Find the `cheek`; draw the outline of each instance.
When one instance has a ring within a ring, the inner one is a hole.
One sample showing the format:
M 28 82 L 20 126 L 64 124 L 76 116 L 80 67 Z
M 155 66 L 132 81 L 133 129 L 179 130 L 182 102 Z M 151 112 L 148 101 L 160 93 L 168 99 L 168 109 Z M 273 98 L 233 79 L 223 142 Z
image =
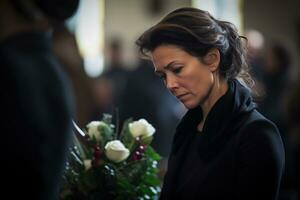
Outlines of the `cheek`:
M 185 87 L 194 94 L 197 95 L 201 95 L 207 92 L 213 83 L 213 76 L 211 72 L 204 71 L 200 73 L 195 73 L 188 77 L 186 77 Z

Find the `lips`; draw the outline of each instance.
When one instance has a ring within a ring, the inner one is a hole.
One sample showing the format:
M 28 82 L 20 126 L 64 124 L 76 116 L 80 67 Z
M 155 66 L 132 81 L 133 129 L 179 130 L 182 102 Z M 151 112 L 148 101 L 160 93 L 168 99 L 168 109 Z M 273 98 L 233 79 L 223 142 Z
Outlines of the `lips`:
M 181 94 L 176 96 L 177 98 L 181 100 L 182 99 L 187 95 L 189 94 L 187 93 L 183 94 Z

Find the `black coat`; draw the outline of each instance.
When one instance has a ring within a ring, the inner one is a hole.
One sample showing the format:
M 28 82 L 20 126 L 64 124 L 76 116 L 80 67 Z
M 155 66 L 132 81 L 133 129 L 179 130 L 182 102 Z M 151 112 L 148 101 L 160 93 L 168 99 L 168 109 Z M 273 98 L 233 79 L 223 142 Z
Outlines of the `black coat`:
M 275 125 L 256 111 L 255 105 L 252 101 L 249 91 L 236 80 L 229 82 L 229 88 L 225 95 L 222 96 L 213 107 L 207 117 L 201 134 L 197 130 L 197 125 L 202 119 L 202 112 L 200 107 L 188 111 L 178 126 L 174 137 L 172 151 L 169 160 L 168 171 L 165 178 L 160 200 L 186 199 L 203 199 L 207 200 L 214 199 L 247 200 L 256 200 L 260 199 L 267 200 L 273 200 L 277 198 L 278 191 L 284 166 L 284 149 L 280 135 Z
M 19 199 L 44 200 L 57 199 L 57 192 L 61 178 L 63 168 L 67 151 L 67 147 L 71 134 L 71 128 L 72 102 L 66 79 L 62 70 L 51 52 L 51 39 L 49 35 L 43 32 L 28 32 L 13 36 L 0 43 L 1 94 L 2 92 L 1 110 L 2 120 L 0 121 L 1 127 L 1 170 L 2 174 L 1 179 L 2 184 L 1 193 L 3 197 L 8 195 L 7 199 Z

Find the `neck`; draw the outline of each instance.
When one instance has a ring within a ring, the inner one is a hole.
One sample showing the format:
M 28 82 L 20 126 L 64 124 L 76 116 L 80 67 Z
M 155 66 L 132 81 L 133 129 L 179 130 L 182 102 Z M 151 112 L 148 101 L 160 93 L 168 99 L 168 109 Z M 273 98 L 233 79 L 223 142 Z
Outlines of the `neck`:
M 200 105 L 202 109 L 203 115 L 203 119 L 199 125 L 198 128 L 201 132 L 203 127 L 208 114 L 211 109 L 215 104 L 218 100 L 220 98 L 227 92 L 228 88 L 228 84 L 226 80 L 218 78 L 214 78 L 214 83 L 212 87 L 209 95 L 205 101 Z

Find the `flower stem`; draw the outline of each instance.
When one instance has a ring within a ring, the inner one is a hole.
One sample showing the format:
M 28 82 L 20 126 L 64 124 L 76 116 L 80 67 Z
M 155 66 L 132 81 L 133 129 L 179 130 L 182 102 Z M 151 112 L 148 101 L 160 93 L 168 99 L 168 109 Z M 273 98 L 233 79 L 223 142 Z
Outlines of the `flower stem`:
M 115 108 L 115 114 L 116 128 L 116 139 L 120 139 L 119 122 L 120 124 L 119 119 L 119 112 L 118 108 Z

